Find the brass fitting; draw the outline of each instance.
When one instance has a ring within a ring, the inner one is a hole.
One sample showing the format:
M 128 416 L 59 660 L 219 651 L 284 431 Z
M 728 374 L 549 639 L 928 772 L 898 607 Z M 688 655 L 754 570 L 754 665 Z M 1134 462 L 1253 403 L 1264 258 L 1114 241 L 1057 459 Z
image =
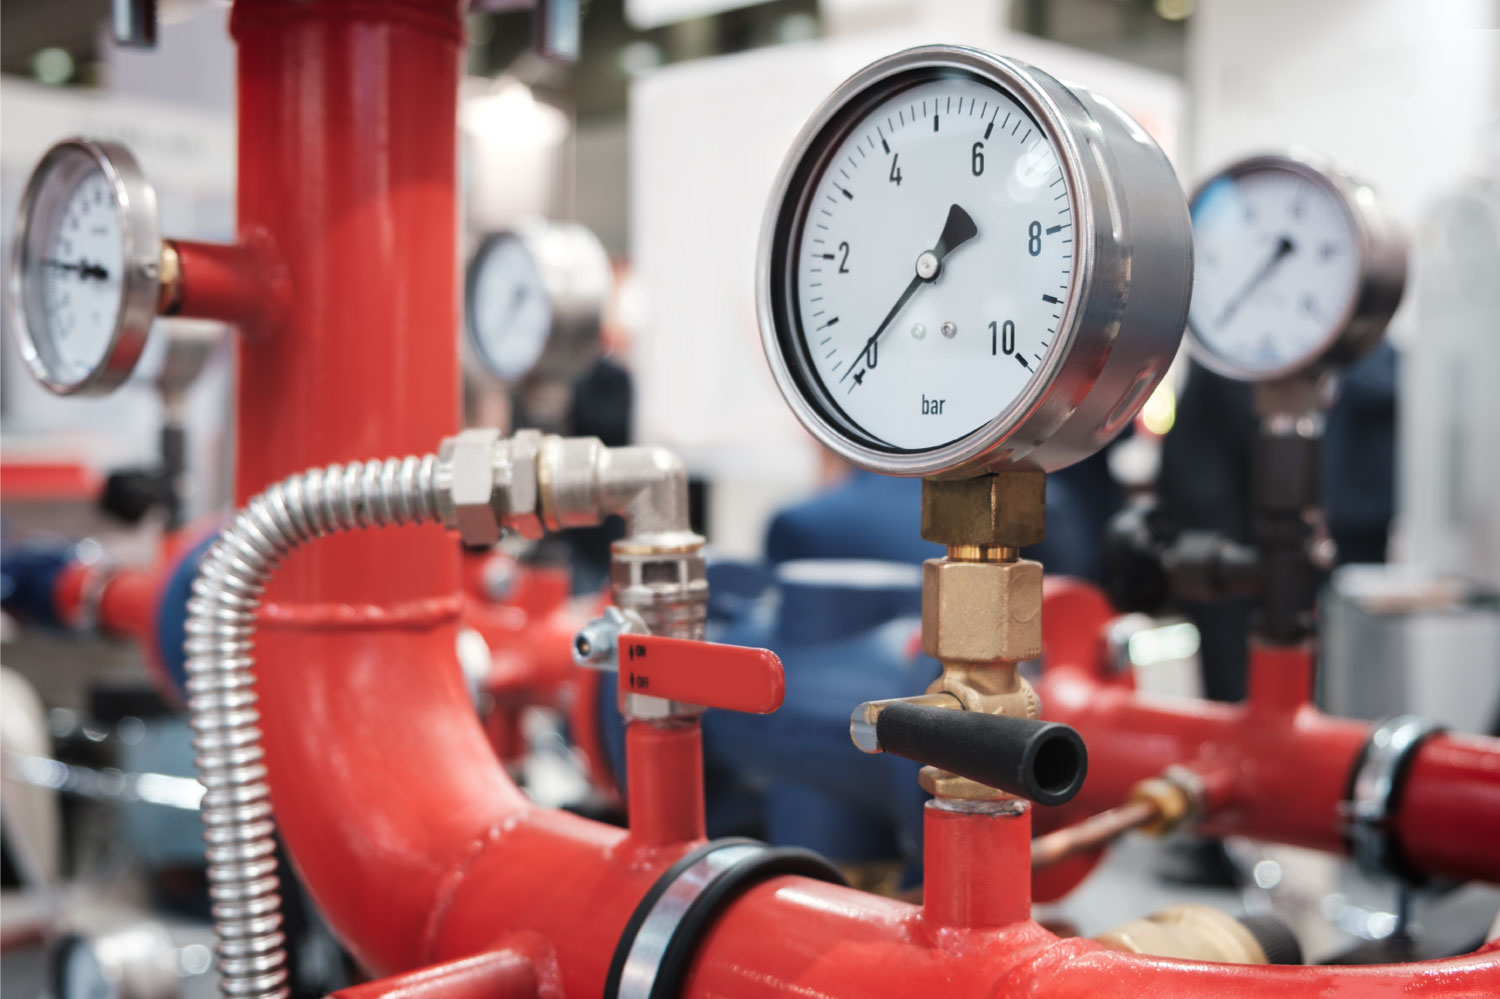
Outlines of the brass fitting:
M 1016 662 L 1037 657 L 1041 651 L 1041 626 L 1042 566 L 1035 561 L 969 562 L 946 559 L 926 561 L 923 568 L 922 650 L 947 665 L 952 662 L 993 663 L 1000 661 Z
M 946 481 L 923 481 L 922 537 L 947 546 L 947 557 L 924 563 L 922 649 L 942 663 L 943 672 L 922 696 L 897 699 L 947 709 L 1034 719 L 1039 716 L 1039 701 L 1029 684 L 1017 673 L 1017 663 L 1041 654 L 1042 565 L 1018 559 L 1019 547 L 1039 541 L 1044 537 L 1045 475 L 1040 470 L 1019 469 L 975 478 Z M 1003 799 L 1011 795 L 973 780 L 928 766 L 919 774 L 923 788 L 940 797 L 980 801 Z M 881 712 L 892 700 L 861 704 L 851 719 L 851 738 L 864 752 L 880 752 L 875 726 Z
M 947 546 L 999 546 L 1013 549 L 1040 542 L 1045 537 L 1045 474 L 1039 470 L 1013 469 L 999 473 L 960 480 L 923 480 L 921 535 L 924 539 Z
M 1131 790 L 1126 802 L 1142 801 L 1151 804 L 1155 810 L 1155 818 L 1138 826 L 1141 832 L 1160 836 L 1174 831 L 1187 820 L 1195 810 L 1193 797 L 1182 783 L 1166 777 L 1155 777 L 1140 781 Z
M 943 664 L 943 673 L 927 689 L 927 698 L 948 695 L 940 704 L 970 711 L 1027 718 L 1039 717 L 1039 702 L 1029 683 L 1017 673 L 1016 663 L 1041 655 L 1042 565 L 1019 559 L 1019 547 L 1041 541 L 1045 532 L 1045 474 L 1037 470 L 1016 469 L 963 480 L 927 480 L 923 482 L 922 537 L 947 546 L 947 558 L 924 563 L 922 650 Z M 926 766 L 920 773 L 921 786 L 939 797 L 987 801 L 1009 795 L 968 779 Z
M 1250 964 L 1270 964 L 1264 947 L 1248 927 L 1231 915 L 1204 905 L 1184 904 L 1171 907 L 1147 917 L 1130 921 L 1092 938 L 1110 949 L 1153 956 L 1212 962 Z

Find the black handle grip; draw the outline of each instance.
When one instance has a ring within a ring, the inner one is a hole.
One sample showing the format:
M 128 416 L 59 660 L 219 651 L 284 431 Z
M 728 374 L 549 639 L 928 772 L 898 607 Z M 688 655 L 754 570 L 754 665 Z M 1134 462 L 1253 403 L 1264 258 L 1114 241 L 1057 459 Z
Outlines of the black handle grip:
M 1045 805 L 1059 805 L 1069 800 L 1081 789 L 1087 769 L 1087 750 L 1081 737 L 1073 728 L 1059 723 L 898 702 L 885 707 L 876 720 L 876 736 L 881 750 L 926 764 Z

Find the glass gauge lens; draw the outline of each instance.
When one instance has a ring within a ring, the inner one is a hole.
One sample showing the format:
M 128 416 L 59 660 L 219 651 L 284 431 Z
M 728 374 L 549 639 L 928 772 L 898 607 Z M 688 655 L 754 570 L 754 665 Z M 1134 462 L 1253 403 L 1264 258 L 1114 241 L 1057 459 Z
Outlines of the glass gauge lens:
M 1354 217 L 1342 194 L 1312 170 L 1265 165 L 1227 173 L 1209 182 L 1194 199 L 1191 210 L 1196 252 L 1195 280 L 1189 315 L 1190 332 L 1201 348 L 1233 373 L 1250 379 L 1285 374 L 1317 360 L 1348 323 L 1359 290 L 1361 245 Z
M 542 273 L 530 250 L 521 239 L 511 234 L 503 234 L 492 239 L 482 248 L 471 268 L 468 309 L 468 329 L 477 354 L 493 375 L 507 381 L 519 380 L 538 363 L 546 347 L 553 320 L 553 310 Z
M 53 377 L 62 382 L 80 382 L 104 363 L 115 333 L 122 302 L 125 249 L 124 225 L 109 180 L 96 162 L 81 155 L 61 168 L 45 197 L 39 199 L 24 238 L 28 264 L 23 293 L 25 311 L 41 358 Z
M 1069 299 L 1074 263 L 1073 204 L 1055 146 L 1034 118 L 995 84 L 960 70 L 935 70 L 901 79 L 850 116 L 824 153 L 793 221 L 790 313 L 804 374 L 817 386 L 832 417 L 872 447 L 907 452 L 937 448 L 978 430 L 1018 398 L 1042 367 Z

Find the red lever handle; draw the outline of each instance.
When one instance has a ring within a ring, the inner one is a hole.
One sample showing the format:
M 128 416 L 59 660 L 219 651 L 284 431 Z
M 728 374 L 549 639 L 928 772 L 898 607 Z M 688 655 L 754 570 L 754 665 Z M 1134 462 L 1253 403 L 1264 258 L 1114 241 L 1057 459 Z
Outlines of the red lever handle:
M 698 705 L 757 714 L 772 713 L 781 706 L 785 691 L 785 673 L 780 658 L 768 650 L 656 636 L 621 634 L 618 641 L 619 687 L 622 694 L 641 694 Z

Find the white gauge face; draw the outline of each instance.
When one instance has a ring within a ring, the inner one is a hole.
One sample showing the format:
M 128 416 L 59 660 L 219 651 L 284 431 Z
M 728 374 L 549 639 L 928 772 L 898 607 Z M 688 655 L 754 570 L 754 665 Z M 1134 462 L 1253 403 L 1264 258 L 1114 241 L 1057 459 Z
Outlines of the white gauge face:
M 1196 254 L 1195 279 L 1189 316 L 1191 336 L 1228 372 L 1252 379 L 1287 374 L 1316 361 L 1347 324 L 1359 289 L 1360 243 L 1353 216 L 1342 196 L 1327 182 L 1310 173 L 1269 165 L 1227 174 L 1209 183 L 1193 201 L 1192 215 Z
M 998 87 L 967 73 L 949 72 L 893 90 L 848 125 L 812 180 L 794 231 L 790 306 L 806 359 L 836 420 L 877 448 L 910 452 L 934 449 L 969 435 L 1004 411 L 1042 370 L 1068 303 L 1074 270 L 1074 207 L 1057 151 L 1035 119 Z
M 492 240 L 483 251 L 472 272 L 468 302 L 469 310 L 468 325 L 477 354 L 493 375 L 507 381 L 518 380 L 535 366 L 543 354 L 552 326 L 553 312 L 544 278 L 531 252 L 517 236 L 505 235 Z
M 98 165 L 90 161 L 56 171 L 55 180 L 43 189 L 34 206 L 25 235 L 26 267 L 22 277 L 26 320 L 40 356 L 53 380 L 65 383 L 79 383 L 104 364 L 116 334 L 123 299 L 125 254 L 124 226 L 111 183 Z

